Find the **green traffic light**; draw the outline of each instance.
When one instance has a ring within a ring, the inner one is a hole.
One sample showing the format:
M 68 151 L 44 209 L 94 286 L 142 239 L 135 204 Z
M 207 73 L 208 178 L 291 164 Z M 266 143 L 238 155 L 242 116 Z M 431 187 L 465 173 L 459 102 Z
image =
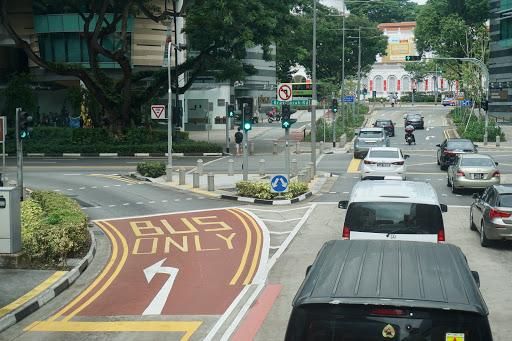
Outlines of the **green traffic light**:
M 333 108 L 333 112 L 336 113 L 337 112 L 337 108 Z
M 285 128 L 289 128 L 290 124 L 289 122 L 285 121 L 283 122 L 282 123 L 282 127 Z
M 20 138 L 23 139 L 28 138 L 29 136 L 29 132 L 24 130 L 20 132 Z
M 245 122 L 244 125 L 244 130 L 249 131 L 247 130 L 251 130 L 251 123 L 247 122 Z

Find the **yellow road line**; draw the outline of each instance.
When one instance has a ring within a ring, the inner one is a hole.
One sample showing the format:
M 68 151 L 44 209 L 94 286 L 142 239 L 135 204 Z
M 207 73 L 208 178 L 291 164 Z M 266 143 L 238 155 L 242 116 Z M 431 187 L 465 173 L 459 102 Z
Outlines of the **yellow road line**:
M 185 332 L 180 341 L 187 341 L 200 326 L 203 321 L 125 321 L 99 322 L 75 322 L 53 321 L 36 321 L 27 328 L 31 331 L 46 332 L 134 332 Z
M 101 288 L 100 288 L 85 302 L 73 311 L 62 320 L 68 321 L 74 316 L 87 307 L 107 289 L 119 274 L 124 266 L 128 256 L 128 245 L 126 240 L 119 230 L 109 223 L 104 220 L 104 224 L 110 227 L 117 235 L 121 241 L 123 249 L 121 259 L 112 275 L 108 279 Z
M 137 180 L 128 179 L 118 175 L 97 174 L 90 174 L 86 176 L 88 176 L 99 177 L 111 179 L 127 183 L 136 184 L 140 184 L 141 182 Z
M 357 159 L 353 158 L 350 163 L 347 170 L 347 173 L 357 173 L 359 172 L 359 168 L 361 161 L 361 159 Z
M 250 229 L 248 225 L 242 217 L 233 210 L 228 210 L 233 214 L 241 221 L 245 228 L 247 233 L 246 241 L 246 245 L 244 251 L 241 262 L 238 268 L 236 273 L 230 282 L 230 285 L 235 285 L 238 280 L 240 277 L 245 267 L 250 249 L 252 240 L 252 235 Z
M 93 283 L 78 296 L 72 301 L 62 309 L 50 318 L 49 321 L 54 321 L 68 311 L 81 300 L 93 290 L 110 271 L 114 264 L 117 258 L 118 252 L 118 245 L 113 235 L 101 222 L 97 221 L 96 224 L 106 233 L 110 240 L 112 244 L 112 251 L 110 259 L 108 263 L 103 270 L 99 276 L 95 279 Z
M 51 275 L 51 276 L 27 293 L 16 300 L 5 306 L 0 309 L 0 317 L 1 317 L 12 311 L 16 309 L 45 290 L 60 279 L 63 275 L 67 273 L 67 271 L 57 271 Z
M 251 283 L 253 277 L 256 270 L 257 265 L 259 261 L 260 257 L 262 241 L 261 231 L 259 226 L 254 219 L 244 212 L 242 210 L 236 209 L 236 211 L 243 215 L 251 222 L 253 227 L 256 232 L 256 243 L 252 263 L 248 274 L 244 281 L 244 285 L 247 285 Z

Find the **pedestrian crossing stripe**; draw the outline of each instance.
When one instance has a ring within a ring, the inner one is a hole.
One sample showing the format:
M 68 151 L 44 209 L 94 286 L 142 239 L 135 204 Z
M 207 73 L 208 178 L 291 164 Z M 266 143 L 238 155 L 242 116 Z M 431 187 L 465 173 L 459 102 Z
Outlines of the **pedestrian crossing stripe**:
M 109 174 L 111 175 L 105 174 L 90 174 L 87 176 L 90 176 L 101 177 L 115 180 L 131 184 L 141 184 L 142 182 L 135 180 L 129 179 L 116 174 Z

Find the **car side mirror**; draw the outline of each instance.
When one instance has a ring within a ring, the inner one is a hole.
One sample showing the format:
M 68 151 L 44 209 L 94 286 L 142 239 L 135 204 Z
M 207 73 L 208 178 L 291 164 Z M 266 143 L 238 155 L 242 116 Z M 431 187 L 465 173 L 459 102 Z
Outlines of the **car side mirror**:
M 478 148 L 478 145 L 474 145 L 475 148 Z
M 341 200 L 343 201 L 339 201 L 338 206 L 338 208 L 345 209 L 348 207 L 348 200 Z
M 472 196 L 473 199 L 478 199 L 480 197 L 479 193 L 473 193 Z
M 306 273 L 306 277 L 308 275 L 311 269 L 312 265 L 308 265 L 310 266 L 307 266 Z
M 403 158 L 406 159 L 410 158 L 410 155 L 403 155 Z
M 436 144 L 436 148 L 437 147 L 441 148 L 441 145 L 440 144 Z
M 476 271 L 471 271 L 471 273 L 478 287 L 479 289 L 480 287 L 480 282 L 479 273 Z
M 500 164 L 497 162 L 495 162 L 495 165 L 498 166 Z
M 441 211 L 444 213 L 444 212 L 448 212 L 448 206 L 445 204 L 440 204 Z

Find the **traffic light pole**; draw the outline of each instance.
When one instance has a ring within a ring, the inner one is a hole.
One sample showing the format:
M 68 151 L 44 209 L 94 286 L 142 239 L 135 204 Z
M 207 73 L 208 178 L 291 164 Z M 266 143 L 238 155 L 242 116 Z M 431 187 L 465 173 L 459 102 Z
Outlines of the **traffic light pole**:
M 20 200 L 23 201 L 24 197 L 23 173 L 23 153 L 22 142 L 20 137 L 19 124 L 19 115 L 23 108 L 16 108 L 16 139 L 17 161 L 17 185 L 20 189 Z
M 244 130 L 243 147 L 243 179 L 244 181 L 248 181 L 248 170 L 249 166 L 248 149 L 248 142 L 249 134 L 247 129 L 242 129 Z M 242 110 L 242 121 L 245 126 L 245 108 L 246 104 L 244 103 Z
M 312 86 L 313 84 L 312 93 L 311 120 L 311 161 L 313 165 L 313 176 L 317 175 L 316 174 L 316 118 L 317 96 L 317 77 L 316 73 L 317 67 L 317 39 L 316 35 L 317 25 L 317 20 L 316 5 L 318 0 L 313 0 L 313 40 L 312 63 Z
M 289 128 L 285 128 L 285 170 L 287 177 L 288 181 L 290 181 L 291 174 L 290 169 L 290 157 L 289 138 Z
M 226 103 L 226 140 L 226 154 L 229 154 L 230 150 L 229 141 L 229 132 L 230 122 L 230 118 L 228 110 L 228 104 Z

